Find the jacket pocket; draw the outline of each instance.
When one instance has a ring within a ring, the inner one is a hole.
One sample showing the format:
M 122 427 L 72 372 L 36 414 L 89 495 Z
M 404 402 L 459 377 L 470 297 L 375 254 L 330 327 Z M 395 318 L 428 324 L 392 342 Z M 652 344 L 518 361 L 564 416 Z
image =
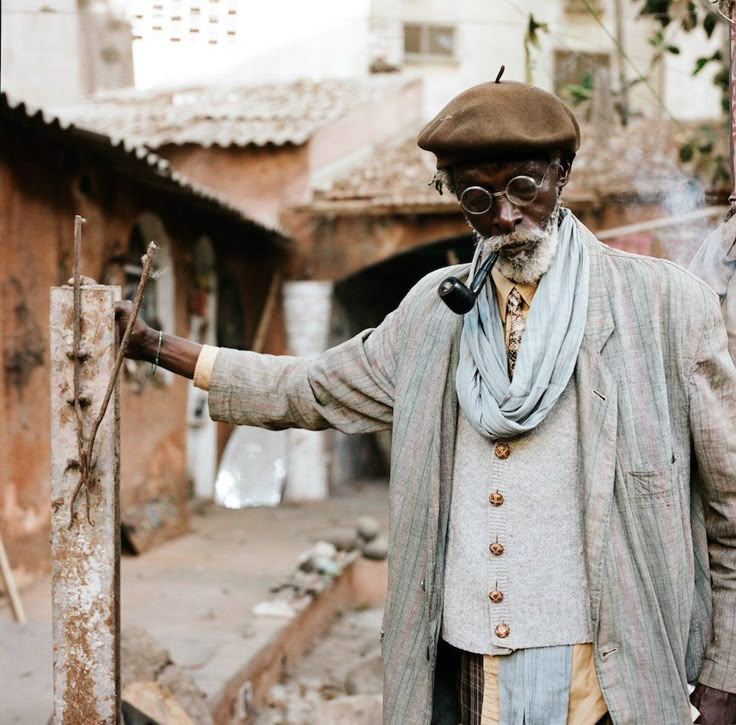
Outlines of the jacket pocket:
M 628 471 L 626 475 L 629 492 L 631 497 L 637 499 L 645 499 L 664 496 L 674 490 L 679 470 L 678 462 L 673 454 L 671 465 L 665 468 L 648 471 Z

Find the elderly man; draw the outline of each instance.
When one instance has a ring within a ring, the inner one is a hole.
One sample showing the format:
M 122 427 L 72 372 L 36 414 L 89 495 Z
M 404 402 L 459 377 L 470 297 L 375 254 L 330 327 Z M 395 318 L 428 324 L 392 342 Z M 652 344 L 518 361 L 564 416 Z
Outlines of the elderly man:
M 554 96 L 526 84 L 498 80 L 460 93 L 420 132 L 419 145 L 437 155 L 437 185 L 450 187 L 479 240 L 474 267 L 495 250 L 501 254 L 473 309 L 462 318 L 438 299 L 437 286 L 449 275 L 471 279 L 467 265 L 440 270 L 421 280 L 382 324 L 311 360 L 205 347 L 137 325 L 129 355 L 164 365 L 209 390 L 210 413 L 214 419 L 266 427 L 336 428 L 351 434 L 392 429 L 389 579 L 382 634 L 384 661 L 384 722 L 390 725 L 505 723 L 691 723 L 690 682 L 706 723 L 734 722 L 736 681 L 736 380 L 716 297 L 706 285 L 672 263 L 621 253 L 600 243 L 559 203 L 579 142 L 579 128 L 571 112 Z M 120 306 L 121 324 L 130 306 Z

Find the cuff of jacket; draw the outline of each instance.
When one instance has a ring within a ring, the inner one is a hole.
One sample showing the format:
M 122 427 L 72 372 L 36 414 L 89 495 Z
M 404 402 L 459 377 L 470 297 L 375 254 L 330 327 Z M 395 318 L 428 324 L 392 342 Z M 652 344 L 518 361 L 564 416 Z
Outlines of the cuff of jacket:
M 194 386 L 206 391 L 209 391 L 210 381 L 216 358 L 219 351 L 218 347 L 203 345 L 197 361 L 193 377 L 193 382 Z
M 705 658 L 702 669 L 698 678 L 698 682 L 709 687 L 731 693 L 736 693 L 736 675 L 732 668 L 716 662 L 711 659 Z
M 314 402 L 308 382 L 307 362 L 299 357 L 263 355 L 255 352 L 220 348 L 216 357 L 210 380 L 209 395 L 209 413 L 213 420 L 241 425 L 251 425 L 274 430 L 294 427 L 320 429 L 326 427 L 314 410 Z

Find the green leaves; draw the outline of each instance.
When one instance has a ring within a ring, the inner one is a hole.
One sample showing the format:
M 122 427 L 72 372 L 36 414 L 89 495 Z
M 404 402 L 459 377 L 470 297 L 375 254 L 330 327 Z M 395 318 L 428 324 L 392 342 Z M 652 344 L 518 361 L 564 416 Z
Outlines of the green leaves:
M 717 25 L 717 15 L 713 12 L 708 12 L 703 21 L 703 28 L 708 38 L 711 38 L 714 30 Z
M 540 46 L 540 31 L 542 32 L 549 33 L 549 24 L 545 22 L 538 22 L 530 12 L 525 41 L 538 49 Z

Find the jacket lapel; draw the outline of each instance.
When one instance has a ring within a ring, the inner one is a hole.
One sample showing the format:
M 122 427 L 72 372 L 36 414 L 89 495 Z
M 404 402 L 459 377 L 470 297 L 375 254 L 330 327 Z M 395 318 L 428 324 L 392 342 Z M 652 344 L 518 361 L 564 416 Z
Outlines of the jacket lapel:
M 579 471 L 587 574 L 594 630 L 597 626 L 600 597 L 603 554 L 609 529 L 608 524 L 612 501 L 616 458 L 617 410 L 617 389 L 614 377 L 602 354 L 603 348 L 615 329 L 608 293 L 603 274 L 602 246 L 586 229 L 582 230 L 590 255 L 590 287 L 588 309 L 584 338 L 578 356 L 575 375 L 578 413 L 579 439 Z
M 428 536 L 428 570 L 435 574 L 429 580 L 428 590 L 431 621 L 437 620 L 442 604 L 444 560 L 451 496 L 457 426 L 458 404 L 455 388 L 455 374 L 459 358 L 459 345 L 463 317 L 453 313 L 443 305 L 437 313 L 437 334 L 434 338 L 443 342 L 435 346 L 436 385 L 434 389 L 442 394 L 441 412 L 437 417 L 433 436 L 432 457 L 432 484 L 429 497 Z

